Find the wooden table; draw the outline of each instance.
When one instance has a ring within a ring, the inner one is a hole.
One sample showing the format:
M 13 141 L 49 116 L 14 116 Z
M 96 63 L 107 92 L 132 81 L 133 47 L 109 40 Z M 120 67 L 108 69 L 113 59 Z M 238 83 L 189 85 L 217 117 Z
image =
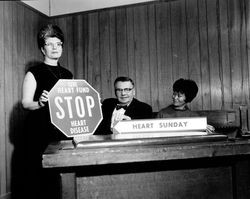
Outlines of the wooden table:
M 239 198 L 249 198 L 250 194 L 250 141 L 247 139 L 228 141 L 225 136 L 217 135 L 211 135 L 207 136 L 196 136 L 173 138 L 155 138 L 123 140 L 115 140 L 110 136 L 102 137 L 94 136 L 89 140 L 76 146 L 70 141 L 63 141 L 59 143 L 50 144 L 43 156 L 43 167 L 47 169 L 55 168 L 61 180 L 61 199 L 67 199 L 92 198 L 105 198 L 109 199 L 126 198 L 167 198 L 174 199 L 183 198 L 187 199 L 192 198 L 209 198 L 213 199 L 218 198 L 222 199 Z

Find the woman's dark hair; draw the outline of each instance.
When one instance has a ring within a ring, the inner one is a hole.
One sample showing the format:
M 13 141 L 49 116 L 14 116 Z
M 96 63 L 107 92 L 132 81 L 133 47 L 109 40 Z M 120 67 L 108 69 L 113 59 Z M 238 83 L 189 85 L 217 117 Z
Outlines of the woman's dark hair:
M 62 43 L 64 43 L 64 35 L 62 31 L 57 25 L 49 24 L 40 29 L 40 31 L 39 31 L 37 36 L 38 46 L 40 50 L 43 46 L 44 48 L 46 38 L 53 37 L 55 37 L 61 40 Z
M 189 103 L 190 102 L 195 98 L 198 92 L 198 87 L 196 83 L 195 82 L 195 81 L 189 79 L 185 79 L 181 78 L 176 81 L 175 82 L 173 85 L 173 91 L 175 92 L 179 92 L 185 94 L 186 98 L 185 102 Z
M 132 79 L 128 77 L 122 76 L 121 77 L 117 77 L 114 82 L 114 86 L 115 86 L 117 82 L 125 82 L 130 81 L 134 87 L 134 83 Z

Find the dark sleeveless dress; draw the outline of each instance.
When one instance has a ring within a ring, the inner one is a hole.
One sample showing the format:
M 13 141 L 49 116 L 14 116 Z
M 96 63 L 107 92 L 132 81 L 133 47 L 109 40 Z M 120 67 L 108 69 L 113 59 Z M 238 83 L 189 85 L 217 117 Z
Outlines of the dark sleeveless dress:
M 30 144 L 34 144 L 34 148 L 38 150 L 37 152 L 43 153 L 43 152 L 49 143 L 60 140 L 67 139 L 65 135 L 64 135 L 51 123 L 50 119 L 48 103 L 43 107 L 37 110 L 29 111 L 26 123 L 27 131 L 27 135 L 34 140 Z M 41 94 L 44 90 L 50 91 L 59 79 L 72 79 L 73 77 L 72 73 L 66 69 L 60 66 L 54 67 L 56 66 L 51 66 L 41 63 L 41 64 L 33 67 L 28 70 L 30 72 L 34 75 L 37 83 L 37 86 L 34 97 L 34 101 L 38 101 Z
M 48 103 L 40 109 L 29 111 L 26 120 L 24 130 L 25 139 L 24 139 L 21 150 L 19 150 L 22 162 L 22 169 L 23 174 L 21 174 L 19 180 L 22 180 L 24 182 L 18 183 L 19 189 L 17 198 L 21 198 L 21 196 L 27 199 L 34 198 L 38 199 L 43 198 L 51 198 L 56 199 L 58 195 L 59 186 L 56 179 L 57 177 L 54 173 L 42 168 L 42 155 L 49 143 L 56 141 L 67 139 L 67 137 L 62 133 L 51 123 L 50 119 Z M 34 97 L 34 101 L 38 101 L 41 94 L 44 90 L 50 91 L 59 79 L 72 79 L 73 77 L 72 73 L 66 69 L 60 66 L 50 66 L 42 63 L 27 70 L 33 74 L 37 82 L 37 86 Z

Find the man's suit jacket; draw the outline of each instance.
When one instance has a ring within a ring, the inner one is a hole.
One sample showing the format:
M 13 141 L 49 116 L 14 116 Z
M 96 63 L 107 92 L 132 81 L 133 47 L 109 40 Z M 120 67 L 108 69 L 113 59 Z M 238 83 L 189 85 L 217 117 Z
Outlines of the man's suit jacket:
M 102 108 L 103 118 L 102 122 L 100 124 L 94 134 L 97 135 L 113 134 L 110 128 L 111 124 L 112 113 L 119 102 L 116 98 L 108 98 L 110 99 L 105 99 L 102 104 Z M 129 116 L 132 119 L 145 119 L 152 118 L 152 107 L 149 105 L 134 98 L 130 104 L 127 108 L 125 112 L 125 115 Z

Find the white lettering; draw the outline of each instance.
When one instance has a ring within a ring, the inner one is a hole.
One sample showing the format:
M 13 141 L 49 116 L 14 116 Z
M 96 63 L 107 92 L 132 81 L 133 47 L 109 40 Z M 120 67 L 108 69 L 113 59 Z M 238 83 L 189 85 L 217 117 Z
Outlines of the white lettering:
M 72 97 L 70 96 L 66 97 L 63 98 L 67 101 L 68 108 L 69 118 L 73 118 L 72 108 L 71 103 Z
M 70 133 L 73 134 L 77 134 L 88 133 L 89 131 L 89 130 L 88 126 L 83 126 L 85 127 L 78 127 L 70 128 Z
M 85 116 L 85 112 L 83 100 L 80 96 L 77 96 L 75 99 L 76 111 L 78 116 L 82 118 L 83 117 Z
M 70 87 L 59 87 L 57 90 L 58 93 L 74 93 L 74 88 L 72 87 L 68 88 Z
M 153 128 L 153 123 L 141 123 L 143 124 L 137 123 L 139 124 L 133 124 L 133 129 L 142 129 L 149 128 Z
M 81 126 L 85 126 L 86 124 L 86 120 L 75 120 L 71 121 L 71 126 L 74 127 Z
M 95 105 L 93 97 L 89 96 L 86 96 L 86 100 L 88 112 L 89 116 L 92 117 L 92 111 L 91 110 Z
M 76 89 L 77 93 L 89 93 L 89 88 L 87 87 L 77 87 Z
M 86 116 L 87 113 L 90 118 L 93 116 L 92 111 L 92 110 L 95 106 L 94 98 L 91 96 L 86 96 L 86 98 L 82 98 L 81 96 L 76 96 L 73 103 L 72 99 L 73 100 L 72 96 L 66 96 L 63 98 L 58 96 L 56 97 L 55 98 L 55 104 L 59 111 L 55 113 L 57 114 L 58 119 L 63 119 L 65 116 L 65 110 L 62 108 L 65 107 L 68 111 L 68 116 L 71 120 L 75 115 L 73 114 L 76 114 L 76 116 L 82 118 Z M 66 104 L 65 106 L 65 102 L 66 100 Z M 84 102 L 85 99 L 85 104 Z M 64 107 L 63 105 L 64 103 Z
M 187 123 L 189 122 L 185 121 L 187 122 L 173 122 L 159 123 L 159 127 L 161 128 L 165 128 L 180 127 L 187 127 Z
M 75 82 L 69 81 L 71 82 L 67 82 L 68 87 L 77 87 L 77 82 Z
M 63 101 L 62 98 L 58 96 L 59 97 L 55 97 L 55 104 L 57 108 L 58 108 L 60 112 L 56 112 L 56 117 L 57 115 L 58 119 L 63 119 L 65 117 L 65 113 L 63 109 L 60 105 L 60 103 L 64 102 Z

